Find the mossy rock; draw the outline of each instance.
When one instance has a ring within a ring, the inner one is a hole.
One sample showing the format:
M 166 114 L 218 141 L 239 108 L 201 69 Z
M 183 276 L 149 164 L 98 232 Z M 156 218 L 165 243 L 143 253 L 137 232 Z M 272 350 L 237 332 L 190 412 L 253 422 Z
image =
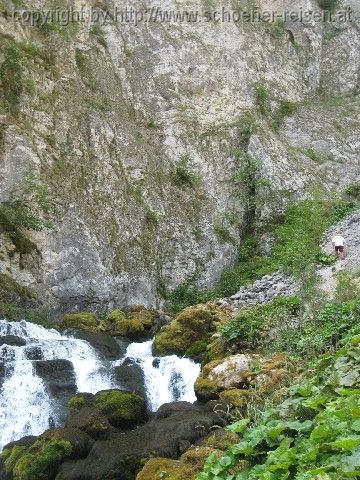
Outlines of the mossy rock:
M 248 401 L 251 394 L 251 390 L 233 389 L 229 389 L 231 390 L 226 390 L 220 393 L 220 400 L 224 403 L 230 407 L 236 408 L 240 409 L 246 407 Z
M 170 480 L 174 480 L 174 476 L 178 473 L 180 466 L 180 462 L 176 460 L 173 460 L 165 458 L 151 458 L 144 466 L 142 470 L 138 474 L 135 480 L 159 480 L 163 479 Z
M 140 321 L 143 326 L 145 330 L 149 330 L 153 327 L 155 322 L 156 316 L 155 312 L 151 310 L 139 307 L 138 307 L 130 309 L 128 314 L 128 318 L 135 320 Z
M 113 323 L 117 323 L 115 322 L 120 321 L 126 319 L 126 315 L 125 312 L 119 309 L 116 309 L 109 313 L 109 314 L 107 317 L 108 322 Z
M 123 428 L 130 428 L 143 422 L 146 420 L 146 404 L 144 398 L 138 394 L 116 390 L 111 390 L 109 391 L 102 391 L 95 395 L 95 404 L 101 413 L 103 413 L 114 427 Z
M 70 414 L 66 422 L 67 427 L 80 429 L 91 437 L 97 440 L 106 438 L 108 432 L 110 428 L 110 424 L 105 414 L 102 414 L 96 406 L 84 406 L 76 411 Z
M 205 340 L 199 340 L 195 342 L 185 351 L 185 356 L 191 358 L 196 361 L 201 362 L 205 357 L 207 352 L 208 342 Z
M 209 305 L 198 305 L 193 307 L 189 307 L 184 310 L 167 325 L 162 329 L 155 339 L 153 349 L 155 355 L 165 355 L 176 354 L 181 356 L 185 355 L 187 350 L 197 342 L 207 342 L 211 335 L 216 329 L 217 325 L 225 322 L 225 317 L 222 311 L 215 306 Z
M 206 460 L 211 453 L 216 453 L 219 458 L 224 452 L 207 447 L 195 447 L 190 449 L 178 460 L 172 460 L 164 458 L 153 458 L 148 461 L 136 478 L 136 480 L 158 480 L 162 479 L 171 480 L 195 480 L 203 468 Z
M 214 433 L 210 434 L 206 439 L 201 442 L 201 447 L 209 447 L 218 450 L 225 451 L 239 441 L 239 437 L 236 433 L 229 431 L 225 429 L 217 429 Z
M 206 401 L 214 400 L 219 398 L 220 388 L 216 383 L 201 376 L 197 378 L 194 387 L 195 393 L 198 400 L 208 402 Z
M 109 332 L 110 333 L 115 336 L 123 336 L 133 340 L 139 339 L 143 337 L 145 332 L 144 325 L 140 319 L 135 316 L 133 317 L 127 315 L 124 311 L 120 310 L 114 310 L 108 315 L 107 320 Z
M 98 322 L 95 314 L 88 312 L 79 312 L 81 313 L 66 314 L 60 324 L 60 328 L 73 328 L 82 330 L 86 330 L 94 332 L 98 331 Z
M 84 396 L 80 394 L 74 396 L 69 399 L 68 404 L 70 412 L 74 412 L 78 411 L 83 407 L 85 406 L 86 402 L 86 400 Z
M 63 460 L 70 457 L 73 451 L 73 447 L 70 441 L 46 438 L 37 440 L 33 445 L 27 447 L 15 445 L 12 449 L 5 449 L 2 455 L 6 472 L 11 475 L 14 480 L 53 480 L 57 473 L 59 467 Z

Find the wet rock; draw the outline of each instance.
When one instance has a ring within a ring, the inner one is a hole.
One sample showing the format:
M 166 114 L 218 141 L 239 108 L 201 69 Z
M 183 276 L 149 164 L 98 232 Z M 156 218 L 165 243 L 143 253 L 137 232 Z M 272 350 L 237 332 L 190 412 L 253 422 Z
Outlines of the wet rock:
M 126 349 L 128 344 L 124 342 L 122 344 L 118 342 L 111 336 L 107 334 L 101 333 L 82 330 L 77 330 L 71 329 L 69 331 L 74 338 L 84 340 L 88 342 L 104 359 L 109 360 L 114 360 L 120 358 L 126 353 Z
M 146 397 L 144 372 L 141 367 L 134 360 L 130 359 L 126 359 L 122 365 L 115 367 L 115 378 L 120 388 L 126 390 L 137 392 L 139 392 L 142 396 Z
M 169 404 L 161 408 L 150 422 L 126 433 L 113 434 L 110 439 L 96 442 L 86 459 L 78 461 L 67 461 L 60 468 L 57 480 L 97 480 L 101 478 L 113 478 L 119 480 L 133 479 L 142 466 L 144 458 L 155 455 L 176 459 L 181 451 L 181 447 L 188 442 L 192 444 L 206 436 L 214 425 L 224 425 L 225 421 L 206 406 L 192 405 L 185 402 L 178 404 Z
M 5 336 L 0 336 L 0 346 L 4 345 L 15 346 L 24 346 L 26 345 L 26 341 L 22 338 L 17 336 L 11 335 L 7 335 Z
M 30 347 L 25 348 L 25 357 L 29 360 L 43 360 L 43 353 L 41 347 L 34 346 L 30 346 Z
M 33 362 L 36 374 L 44 381 L 47 390 L 50 396 L 55 399 L 56 410 L 55 413 L 60 422 L 64 422 L 67 414 L 67 406 L 69 398 L 76 393 L 76 379 L 74 369 L 72 363 L 67 360 L 59 360 L 35 361 Z

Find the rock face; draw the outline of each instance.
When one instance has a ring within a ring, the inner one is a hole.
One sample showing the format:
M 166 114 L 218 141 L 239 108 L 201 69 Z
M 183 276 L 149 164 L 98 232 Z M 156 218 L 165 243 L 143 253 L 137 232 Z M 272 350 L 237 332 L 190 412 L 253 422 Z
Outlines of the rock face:
M 274 28 L 266 22 L 248 23 L 204 21 L 205 2 L 188 1 L 185 8 L 199 12 L 199 22 L 143 21 L 136 25 L 114 20 L 114 7 L 123 8 L 121 0 L 88 2 L 104 21 L 92 26 L 88 20 L 66 27 L 56 24 L 32 27 L 0 13 L 1 110 L 0 115 L 0 200 L 1 204 L 0 267 L 20 283 L 35 288 L 42 298 L 67 311 L 103 306 L 139 304 L 159 306 L 163 284 L 172 289 L 191 277 L 202 287 L 213 286 L 223 269 L 235 263 L 248 198 L 245 184 L 236 185 L 233 180 L 241 162 L 236 152 L 247 152 L 259 161 L 259 175 L 258 192 L 261 215 L 264 219 L 281 210 L 288 199 L 302 197 L 317 186 L 328 191 L 339 182 L 341 186 L 359 181 L 358 161 L 359 155 L 358 127 L 359 99 L 357 94 L 360 48 L 357 0 L 346 2 L 355 9 L 354 22 L 323 24 L 286 21 L 282 28 Z M 26 189 L 29 171 L 49 191 L 56 209 L 52 209 L 53 230 L 26 231 L 27 242 L 21 235 L 9 235 L 16 198 L 21 197 L 33 207 L 24 211 L 41 214 L 35 195 Z M 259 0 L 258 5 L 265 10 L 318 9 L 315 0 Z M 280 109 L 283 101 L 299 102 L 298 112 L 283 122 Z M 255 82 L 264 82 L 268 95 L 268 109 L 261 112 Z M 233 11 L 232 1 L 224 0 L 208 9 Z M 1 12 L 13 10 L 12 0 L 1 0 Z M 39 0 L 35 8 L 51 9 L 51 1 Z M 175 0 L 166 2 L 168 12 L 180 8 Z M 80 9 L 81 1 L 69 0 L 65 4 Z M 140 8 L 137 0 L 129 0 L 126 7 Z M 326 95 L 341 95 L 337 102 Z
M 221 299 L 217 302 L 220 307 L 228 307 L 230 306 L 236 309 L 245 306 L 250 306 L 271 303 L 276 297 L 282 297 L 293 296 L 297 294 L 299 287 L 295 280 L 290 276 L 279 272 L 277 272 L 271 275 L 266 275 L 260 279 L 255 281 L 250 287 L 241 287 L 239 291 L 231 297 Z

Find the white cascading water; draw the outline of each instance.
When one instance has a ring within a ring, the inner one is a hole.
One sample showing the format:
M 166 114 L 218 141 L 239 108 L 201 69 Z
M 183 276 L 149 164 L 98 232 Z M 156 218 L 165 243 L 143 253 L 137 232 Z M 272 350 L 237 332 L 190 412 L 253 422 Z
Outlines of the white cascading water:
M 0 360 L 4 361 L 5 367 L 5 379 L 0 392 L 0 450 L 9 442 L 27 435 L 39 435 L 49 427 L 49 418 L 53 418 L 54 422 L 58 423 L 56 417 L 53 413 L 53 406 L 42 380 L 35 373 L 32 360 L 27 359 L 26 353 L 29 347 L 40 347 L 43 360 L 65 359 L 72 362 L 78 391 L 83 391 L 92 393 L 113 387 L 110 371 L 104 372 L 96 351 L 85 341 L 67 337 L 54 330 L 50 330 L 24 321 L 10 323 L 4 320 L 0 320 L 0 336 L 11 335 L 20 337 L 27 342 L 25 346 L 13 346 L 3 345 L 0 349 Z
M 153 341 L 130 344 L 124 357 L 112 362 L 103 362 L 96 351 L 88 342 L 23 321 L 19 322 L 8 322 L 0 319 L 0 336 L 13 335 L 21 338 L 26 342 L 25 346 L 0 345 L 0 362 L 4 363 L 5 371 L 4 380 L 0 390 L 0 452 L 7 443 L 29 435 L 38 435 L 48 428 L 50 418 L 59 426 L 55 411 L 54 399 L 50 397 L 43 381 L 35 372 L 33 360 L 28 359 L 29 348 L 34 347 L 41 350 L 41 360 L 68 360 L 73 364 L 77 391 L 95 393 L 99 391 L 119 387 L 113 376 L 115 367 L 121 365 L 127 357 L 140 366 L 143 372 L 149 409 L 155 411 L 164 403 L 176 401 L 185 401 L 192 402 L 196 400 L 193 387 L 201 367 L 189 359 L 170 356 L 154 359 L 151 352 Z
M 145 387 L 150 410 L 156 411 L 162 404 L 175 401 L 183 401 L 194 402 L 196 399 L 194 391 L 194 383 L 200 372 L 200 366 L 196 364 L 191 360 L 186 358 L 180 358 L 174 355 L 155 359 L 152 355 L 152 341 L 141 343 L 134 343 L 129 346 L 126 353 L 126 358 L 130 358 L 140 365 L 143 371 L 145 379 Z

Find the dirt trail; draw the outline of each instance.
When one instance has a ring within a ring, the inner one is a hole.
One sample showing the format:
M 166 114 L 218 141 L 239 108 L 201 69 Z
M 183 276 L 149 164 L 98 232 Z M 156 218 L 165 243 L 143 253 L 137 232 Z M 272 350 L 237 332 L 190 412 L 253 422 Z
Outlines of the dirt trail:
M 337 283 L 337 274 L 345 270 L 352 272 L 355 272 L 360 269 L 360 210 L 346 218 L 330 229 L 326 234 L 324 242 L 322 246 L 327 253 L 333 253 L 334 249 L 333 245 L 331 241 L 335 234 L 341 234 L 345 239 L 345 258 L 337 260 L 335 264 L 331 266 L 319 267 L 318 274 L 321 279 L 321 283 L 320 288 L 331 298 L 333 297 Z

